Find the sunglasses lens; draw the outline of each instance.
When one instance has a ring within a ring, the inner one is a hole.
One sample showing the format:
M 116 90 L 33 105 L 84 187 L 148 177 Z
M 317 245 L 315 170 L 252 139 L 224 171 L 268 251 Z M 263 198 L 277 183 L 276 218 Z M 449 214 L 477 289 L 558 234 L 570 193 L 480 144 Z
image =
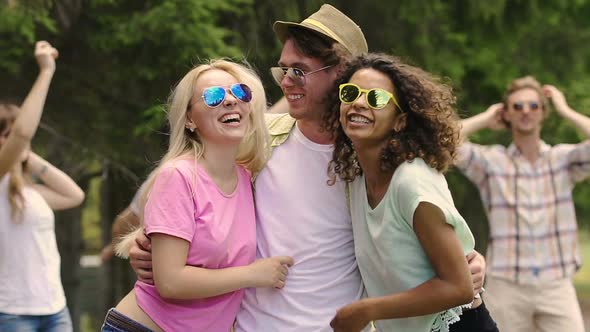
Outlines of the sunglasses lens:
M 339 97 L 341 102 L 346 103 L 351 103 L 355 101 L 358 97 L 360 92 L 358 87 L 354 85 L 348 84 L 342 84 L 340 88 L 340 92 Z
M 281 67 L 272 67 L 271 70 L 271 74 L 276 84 L 280 86 L 283 79 L 286 73 L 287 69 L 285 69 Z
M 533 102 L 529 104 L 530 109 L 534 111 L 538 110 L 539 108 L 539 104 L 534 102 Z
M 513 104 L 513 108 L 518 111 L 520 111 L 524 109 L 524 104 L 519 102 Z
M 301 86 L 305 85 L 305 74 L 301 69 L 295 68 L 289 68 L 288 72 L 287 70 L 287 75 L 293 80 L 296 85 Z
M 251 101 L 252 97 L 252 93 L 250 88 L 245 84 L 241 83 L 237 83 L 237 84 L 232 85 L 230 89 L 233 95 L 240 100 L 247 103 Z
M 225 97 L 225 89 L 221 87 L 208 87 L 210 88 L 206 88 L 203 92 L 203 99 L 205 103 L 208 107 L 215 107 L 219 105 L 224 101 Z
M 381 109 L 385 107 L 388 103 L 390 99 L 390 97 L 387 92 L 381 89 L 372 89 L 368 92 L 367 97 L 367 102 L 369 106 L 375 109 Z

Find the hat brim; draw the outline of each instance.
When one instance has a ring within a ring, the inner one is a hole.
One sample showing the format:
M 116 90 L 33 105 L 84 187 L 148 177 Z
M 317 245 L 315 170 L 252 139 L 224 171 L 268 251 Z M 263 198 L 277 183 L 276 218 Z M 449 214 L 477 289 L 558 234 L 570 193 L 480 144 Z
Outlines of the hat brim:
M 321 37 L 331 41 L 338 42 L 331 37 L 327 35 L 321 30 L 316 27 L 310 25 L 306 25 L 299 23 L 290 22 L 282 21 L 276 21 L 273 25 L 273 29 L 275 33 L 281 42 L 284 43 L 289 35 L 288 30 L 289 27 L 297 27 L 312 31 L 316 33 L 321 36 Z

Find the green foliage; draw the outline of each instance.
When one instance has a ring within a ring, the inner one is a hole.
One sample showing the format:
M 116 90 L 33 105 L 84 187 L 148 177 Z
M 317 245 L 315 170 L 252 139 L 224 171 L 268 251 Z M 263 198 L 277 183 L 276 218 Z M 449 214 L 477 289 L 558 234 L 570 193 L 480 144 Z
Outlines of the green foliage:
M 37 70 L 32 54 L 33 41 L 46 38 L 59 48 L 60 56 L 43 121 L 76 143 L 63 147 L 90 166 L 105 157 L 136 170 L 146 170 L 151 161 L 159 159 L 167 140 L 163 106 L 172 87 L 195 64 L 205 59 L 223 56 L 238 59 L 246 58 L 258 71 L 266 84 L 270 100 L 276 100 L 282 93 L 272 82 L 267 69 L 278 61 L 281 46 L 271 28 L 275 20 L 299 21 L 319 8 L 323 1 L 285 0 L 153 0 L 141 1 L 119 0 L 96 0 L 80 1 L 80 11 L 58 11 L 61 5 L 74 1 L 29 0 L 3 2 L 0 8 L 0 70 L 8 74 L 0 77 L 4 96 L 21 97 L 30 86 Z M 515 77 L 532 74 L 542 82 L 554 84 L 564 91 L 570 106 L 583 113 L 590 114 L 590 25 L 590 2 L 583 0 L 535 0 L 443 1 L 421 0 L 391 2 L 380 0 L 348 1 L 328 1 L 353 18 L 363 29 L 371 50 L 393 53 L 410 62 L 445 78 L 457 90 L 459 115 L 466 117 L 484 111 L 488 105 L 499 101 L 506 85 Z M 458 174 L 448 177 L 458 206 L 478 223 L 484 223 L 485 215 L 476 202 L 477 190 Z M 546 121 L 543 136 L 547 143 L 576 142 L 584 137 L 554 112 Z M 579 217 L 583 224 L 590 225 L 590 186 L 587 182 L 576 187 L 575 198 Z M 507 132 L 482 131 L 473 137 L 476 142 L 507 144 L 510 138 Z
M 31 1 L 15 2 L 12 4 L 0 4 L 0 51 L 0 70 L 5 70 L 12 74 L 16 74 L 21 68 L 22 58 L 26 55 L 33 53 L 29 50 L 22 47 L 32 45 L 35 41 L 35 31 L 39 28 L 45 29 L 53 33 L 57 33 L 55 22 L 49 15 L 50 6 L 50 1 L 38 1 Z

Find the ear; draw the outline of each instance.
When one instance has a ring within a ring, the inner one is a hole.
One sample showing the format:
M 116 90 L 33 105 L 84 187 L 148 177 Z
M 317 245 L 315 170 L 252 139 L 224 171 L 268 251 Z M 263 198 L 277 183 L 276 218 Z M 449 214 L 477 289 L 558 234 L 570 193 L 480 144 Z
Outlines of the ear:
M 197 127 L 193 121 L 189 116 L 187 112 L 186 117 L 185 128 L 190 130 L 191 132 L 195 132 L 194 131 Z
M 407 122 L 407 113 L 400 113 L 394 118 L 393 122 L 392 129 L 394 132 L 399 132 L 406 128 Z

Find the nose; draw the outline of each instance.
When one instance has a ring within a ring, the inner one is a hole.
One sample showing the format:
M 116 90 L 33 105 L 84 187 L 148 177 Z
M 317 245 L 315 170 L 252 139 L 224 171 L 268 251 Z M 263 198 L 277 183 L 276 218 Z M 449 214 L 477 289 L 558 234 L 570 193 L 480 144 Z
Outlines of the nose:
M 529 104 L 525 104 L 523 107 L 522 112 L 523 114 L 527 114 L 531 112 L 532 110 L 530 105 Z
M 236 105 L 238 101 L 237 100 L 235 96 L 229 91 L 226 91 L 226 94 L 225 99 L 223 103 L 225 107 L 230 107 L 230 108 Z
M 367 103 L 366 96 L 364 92 L 362 93 L 361 93 L 359 97 L 353 102 L 352 106 L 356 109 L 368 109 L 369 107 Z
M 293 79 L 287 75 L 285 74 L 282 79 L 280 83 L 281 88 L 289 88 L 295 86 L 295 83 Z

